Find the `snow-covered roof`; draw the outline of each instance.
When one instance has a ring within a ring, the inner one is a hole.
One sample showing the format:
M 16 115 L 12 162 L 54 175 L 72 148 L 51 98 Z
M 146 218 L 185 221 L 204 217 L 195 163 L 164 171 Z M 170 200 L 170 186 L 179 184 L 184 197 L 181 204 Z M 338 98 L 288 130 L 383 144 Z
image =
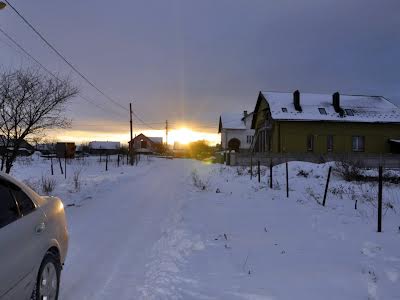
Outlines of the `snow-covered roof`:
M 161 143 L 162 145 L 163 139 L 162 137 L 148 137 L 152 142 L 157 143 Z
M 316 121 L 339 121 L 356 122 L 379 123 L 400 123 L 400 108 L 395 105 L 383 97 L 379 96 L 347 95 L 340 95 L 340 106 L 344 111 L 344 115 L 340 116 L 335 110 L 332 103 L 332 94 L 326 94 L 300 93 L 300 105 L 303 112 L 298 112 L 295 108 L 293 102 L 293 93 L 281 92 L 267 92 L 261 92 L 269 104 L 272 118 L 276 120 L 293 120 Z M 321 114 L 320 108 L 324 109 Z
M 110 150 L 119 149 L 120 147 L 120 142 L 116 142 L 100 141 L 93 141 L 89 143 L 89 147 L 92 149 L 99 149 Z
M 219 132 L 222 128 L 227 129 L 246 129 L 246 122 L 250 117 L 250 121 L 251 123 L 252 119 L 253 112 L 247 113 L 247 111 L 243 111 L 245 112 L 237 113 L 238 112 L 230 113 L 223 113 L 220 117 L 220 119 Z M 245 115 L 246 112 L 246 117 Z
M 223 113 L 221 116 L 221 124 L 223 128 L 228 129 L 246 129 L 245 122 L 244 124 L 243 117 L 243 113 Z

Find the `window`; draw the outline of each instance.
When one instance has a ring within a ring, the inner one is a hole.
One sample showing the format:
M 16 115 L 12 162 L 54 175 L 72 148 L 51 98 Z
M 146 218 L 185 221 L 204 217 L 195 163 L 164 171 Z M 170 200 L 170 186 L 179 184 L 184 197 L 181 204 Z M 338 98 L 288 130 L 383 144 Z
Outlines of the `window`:
M 365 137 L 363 136 L 353 136 L 352 139 L 352 150 L 355 152 L 363 152 L 365 149 Z
M 351 109 L 345 109 L 346 114 L 349 116 L 354 116 L 354 111 Z
M 308 137 L 307 135 L 307 151 L 308 151 L 312 152 L 313 151 L 314 143 L 314 137 L 313 135 L 309 135 Z
M 321 115 L 327 115 L 327 113 L 325 109 L 326 108 L 318 108 L 319 111 Z
M 328 135 L 327 138 L 327 152 L 332 152 L 333 150 L 333 135 Z
M 253 136 L 247 136 L 246 140 L 247 142 L 247 144 L 251 144 L 253 140 Z
M 26 215 L 33 211 L 35 208 L 35 206 L 31 199 L 18 187 L 10 184 L 10 187 L 11 191 L 15 198 L 18 204 L 20 212 L 22 216 Z
M 15 200 L 11 193 L 7 183 L 5 182 L 0 180 L 0 228 L 1 228 L 11 223 L 19 218 L 19 211 Z
M 287 108 L 282 108 L 282 112 L 286 112 L 285 113 L 287 112 Z

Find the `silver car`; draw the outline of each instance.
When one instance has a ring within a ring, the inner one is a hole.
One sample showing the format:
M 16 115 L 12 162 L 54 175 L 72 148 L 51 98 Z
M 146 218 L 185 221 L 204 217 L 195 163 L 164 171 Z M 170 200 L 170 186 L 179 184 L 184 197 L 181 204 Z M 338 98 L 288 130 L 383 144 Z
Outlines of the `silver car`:
M 53 197 L 41 197 L 25 185 L 17 181 L 10 176 L 0 172 L 0 299 L 14 299 L 18 300 L 31 299 L 43 299 L 50 300 L 58 298 L 61 270 L 65 260 L 68 246 L 68 234 L 63 204 L 60 199 Z

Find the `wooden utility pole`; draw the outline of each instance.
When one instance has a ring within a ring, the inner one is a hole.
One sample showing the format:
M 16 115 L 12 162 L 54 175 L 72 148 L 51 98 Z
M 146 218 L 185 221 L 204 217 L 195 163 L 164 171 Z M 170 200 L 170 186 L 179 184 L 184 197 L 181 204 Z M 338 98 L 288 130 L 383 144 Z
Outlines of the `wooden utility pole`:
M 168 120 L 166 120 L 166 128 L 165 126 L 166 132 L 166 147 L 168 147 L 168 129 L 169 131 L 168 124 Z
M 133 165 L 133 147 L 132 142 L 133 144 L 133 138 L 132 115 L 132 103 L 130 103 L 130 140 L 129 147 L 130 163 L 132 167 Z

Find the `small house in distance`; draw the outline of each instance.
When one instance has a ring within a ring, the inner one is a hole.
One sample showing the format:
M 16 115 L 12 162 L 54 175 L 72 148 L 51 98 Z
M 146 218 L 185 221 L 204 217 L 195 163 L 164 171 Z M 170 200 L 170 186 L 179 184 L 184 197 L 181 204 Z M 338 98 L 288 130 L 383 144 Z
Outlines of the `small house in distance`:
M 272 92 L 260 92 L 255 108 L 251 127 L 256 130 L 255 137 L 254 152 L 263 153 L 285 153 L 314 155 L 335 154 L 352 154 L 356 155 L 371 154 L 399 153 L 400 133 L 400 108 L 395 105 L 385 98 L 380 96 L 350 95 L 342 95 L 336 92 L 332 95 L 324 94 L 302 93 L 295 91 L 294 93 Z
M 218 133 L 222 134 L 221 135 L 221 150 L 234 150 L 237 152 L 245 152 L 249 150 L 251 145 L 253 141 L 254 131 L 251 127 L 253 117 L 253 113 L 248 113 L 246 110 L 242 113 L 225 113 L 220 116 Z
M 7 137 L 3 135 L 0 135 L 0 153 L 4 153 L 13 151 L 15 146 L 16 140 L 12 139 L 7 139 Z M 34 148 L 34 147 L 24 140 L 23 139 L 19 146 L 18 151 L 18 155 L 21 156 L 28 156 L 33 154 L 35 149 Z
M 133 147 L 131 148 L 137 153 L 147 153 L 147 154 L 159 152 L 163 142 L 163 138 L 161 137 L 148 137 L 141 133 L 134 138 L 129 142 L 129 147 Z
M 75 156 L 76 146 L 74 142 L 57 142 L 56 147 L 55 145 L 56 154 L 57 158 L 74 158 Z
M 120 150 L 121 144 L 120 146 L 120 142 L 100 141 L 91 141 L 93 142 L 89 142 L 89 152 L 90 154 L 101 155 L 111 155 L 118 154 Z

